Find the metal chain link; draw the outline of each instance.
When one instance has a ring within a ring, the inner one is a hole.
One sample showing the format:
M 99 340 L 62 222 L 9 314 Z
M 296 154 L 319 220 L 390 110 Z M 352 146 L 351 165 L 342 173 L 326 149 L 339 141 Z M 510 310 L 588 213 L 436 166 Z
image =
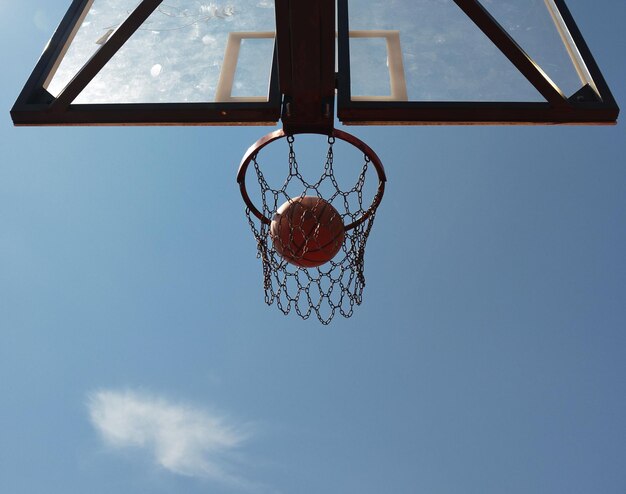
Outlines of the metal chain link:
M 364 267 L 365 245 L 373 224 L 376 211 L 363 205 L 363 190 L 370 161 L 365 155 L 361 171 L 354 186 L 347 190 L 342 190 L 335 176 L 333 147 L 336 140 L 331 136 L 328 140 L 328 149 L 324 166 L 324 171 L 316 183 L 308 183 L 300 173 L 294 147 L 295 138 L 288 135 L 289 155 L 289 166 L 288 175 L 280 189 L 271 188 L 263 174 L 257 156 L 253 156 L 253 164 L 261 191 L 263 212 L 266 217 L 274 217 L 281 197 L 291 200 L 287 189 L 296 180 L 302 189 L 301 198 L 309 191 L 313 191 L 321 198 L 320 188 L 325 181 L 331 182 L 333 193 L 324 200 L 331 203 L 340 196 L 343 210 L 339 212 L 345 225 L 368 213 L 368 219 L 345 232 L 345 239 L 338 254 L 326 264 L 315 268 L 301 268 L 286 262 L 275 249 L 270 239 L 270 226 L 257 220 L 248 208 L 246 213 L 251 230 L 257 242 L 257 256 L 262 260 L 265 297 L 265 302 L 269 305 L 275 304 L 285 315 L 294 310 L 302 319 L 307 319 L 314 313 L 322 324 L 329 324 L 337 312 L 346 317 L 352 316 L 355 305 L 360 305 L 365 284 Z M 299 232 L 307 236 L 312 232 Z M 273 197 L 269 204 L 267 197 Z M 357 207 L 351 207 L 351 200 Z

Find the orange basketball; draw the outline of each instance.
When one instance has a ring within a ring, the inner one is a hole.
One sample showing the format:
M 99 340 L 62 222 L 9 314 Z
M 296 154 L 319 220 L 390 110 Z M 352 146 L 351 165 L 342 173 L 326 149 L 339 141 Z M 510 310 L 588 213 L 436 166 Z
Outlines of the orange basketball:
M 345 238 L 345 231 L 342 217 L 334 207 L 328 202 L 315 196 L 304 196 L 287 201 L 277 210 L 270 227 L 270 234 L 275 250 L 288 262 L 299 267 L 317 267 L 330 261 L 340 250 Z

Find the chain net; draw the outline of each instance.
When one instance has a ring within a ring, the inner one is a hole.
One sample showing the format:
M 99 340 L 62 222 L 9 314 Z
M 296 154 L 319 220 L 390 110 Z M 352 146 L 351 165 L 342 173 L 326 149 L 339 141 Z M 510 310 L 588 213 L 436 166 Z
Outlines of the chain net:
M 353 314 L 354 306 L 361 304 L 365 284 L 364 267 L 365 246 L 374 221 L 377 203 L 376 197 L 382 194 L 381 188 L 377 190 L 375 199 L 364 204 L 364 189 L 368 169 L 371 165 L 369 157 L 363 154 L 363 164 L 355 184 L 350 188 L 343 190 L 335 176 L 333 147 L 336 140 L 331 136 L 328 140 L 328 148 L 321 176 L 315 182 L 307 181 L 301 174 L 294 149 L 294 136 L 287 136 L 289 151 L 288 174 L 280 188 L 272 188 L 264 176 L 258 154 L 252 157 L 252 164 L 259 182 L 263 217 L 274 218 L 278 209 L 287 201 L 298 201 L 307 196 L 319 198 L 332 205 L 339 214 L 345 226 L 344 240 L 337 254 L 329 261 L 317 267 L 299 267 L 287 261 L 277 250 L 285 250 L 274 244 L 271 235 L 271 225 L 259 220 L 247 207 L 246 212 L 250 227 L 257 242 L 258 256 L 262 261 L 264 282 L 265 301 L 269 306 L 274 304 L 287 316 L 293 309 L 302 319 L 307 319 L 313 314 L 326 326 L 338 312 L 346 318 Z M 303 217 L 296 218 L 288 217 L 293 223 L 292 230 L 298 229 L 298 235 L 311 236 L 313 229 L 302 230 Z

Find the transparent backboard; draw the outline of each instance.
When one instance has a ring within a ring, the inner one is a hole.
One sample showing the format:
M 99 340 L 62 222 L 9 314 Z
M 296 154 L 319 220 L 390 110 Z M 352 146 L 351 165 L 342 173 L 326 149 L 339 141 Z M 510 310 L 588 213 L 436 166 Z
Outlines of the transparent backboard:
M 448 108 L 463 104 L 477 111 L 498 103 L 502 111 L 486 117 L 486 122 L 509 121 L 506 117 L 510 109 L 534 110 L 510 118 L 511 122 L 550 122 L 548 112 L 540 116 L 541 104 L 549 104 L 552 108 L 571 106 L 579 103 L 612 106 L 614 102 L 563 0 L 338 0 L 340 40 L 339 49 L 339 117 L 345 123 L 372 123 L 427 119 L 425 114 L 402 114 L 399 109 L 437 108 L 437 103 Z M 480 115 L 464 111 L 466 123 L 480 122 Z M 433 123 L 447 121 L 446 113 L 439 117 L 433 113 Z M 381 109 L 376 113 L 367 114 L 366 108 Z
M 273 124 L 291 114 L 288 100 L 296 90 L 303 96 L 329 100 L 307 101 L 308 111 L 332 113 L 331 93 L 337 80 L 336 108 L 339 119 L 346 124 L 409 123 L 615 123 L 619 110 L 563 0 L 337 0 L 337 73 L 320 60 L 332 60 L 332 36 L 335 13 L 328 1 L 312 0 L 304 5 L 297 0 L 228 0 L 212 2 L 193 0 L 74 0 L 10 113 L 16 125 L 182 124 L 232 125 Z M 326 91 L 322 97 L 309 90 L 308 82 L 319 73 Z M 307 11 L 306 6 L 320 18 L 292 18 L 293 12 Z M 290 41 L 297 32 L 299 48 L 293 50 Z
M 74 0 L 42 56 L 12 111 L 14 122 L 19 125 L 108 124 L 191 124 L 227 125 L 273 124 L 280 119 L 280 93 L 278 85 L 275 40 L 275 13 L 273 0 L 241 0 L 218 2 L 200 2 L 196 0 Z

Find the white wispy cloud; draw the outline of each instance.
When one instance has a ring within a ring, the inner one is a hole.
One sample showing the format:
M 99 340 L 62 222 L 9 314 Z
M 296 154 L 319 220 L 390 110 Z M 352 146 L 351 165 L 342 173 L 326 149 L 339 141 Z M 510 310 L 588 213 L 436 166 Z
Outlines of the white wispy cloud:
M 238 473 L 234 459 L 236 450 L 241 447 L 250 436 L 250 426 L 244 424 L 238 425 L 206 410 L 184 404 L 174 403 L 164 398 L 130 390 L 98 390 L 88 396 L 88 406 L 91 422 L 107 445 L 116 448 L 134 448 L 147 454 L 162 468 L 180 475 L 200 477 L 240 487 L 249 487 L 250 483 Z
M 45 11 L 41 9 L 37 9 L 34 14 L 33 21 L 37 29 L 48 34 L 50 30 L 50 20 L 48 15 Z

